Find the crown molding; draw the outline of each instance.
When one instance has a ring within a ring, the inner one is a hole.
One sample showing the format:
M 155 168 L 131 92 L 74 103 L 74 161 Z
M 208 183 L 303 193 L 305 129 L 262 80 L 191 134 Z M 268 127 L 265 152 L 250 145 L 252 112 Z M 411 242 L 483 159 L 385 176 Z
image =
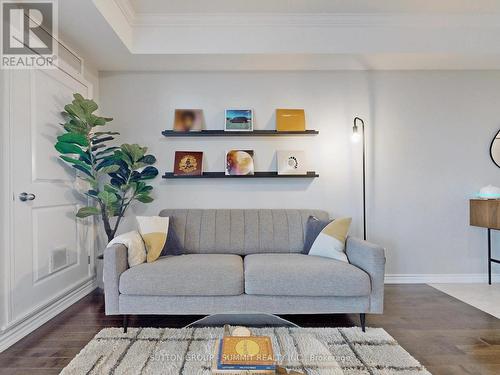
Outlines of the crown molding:
M 134 26 L 137 22 L 137 14 L 132 5 L 130 1 L 131 0 L 114 0 L 115 3 L 129 24 L 130 26 Z
M 264 27 L 378 27 L 433 28 L 443 27 L 448 28 L 500 28 L 500 14 L 416 14 L 394 13 L 221 13 L 137 13 L 129 0 L 114 0 L 131 27 Z
M 191 13 L 166 14 L 136 13 L 132 26 L 143 27 L 365 27 L 388 28 L 392 27 L 419 28 L 436 28 L 440 27 L 447 28 L 500 28 L 500 15 L 427 15 L 391 14 L 355 14 L 347 13 L 343 14 L 335 13 L 303 13 L 299 14 L 285 13 L 208 13 L 201 14 Z
M 352 14 L 294 14 L 286 13 L 282 14 L 276 13 L 271 14 L 267 13 L 211 13 L 199 14 L 193 13 L 163 14 L 141 13 L 136 15 L 134 26 L 143 27 L 257 27 L 348 27 L 381 25 L 395 22 L 389 22 L 390 16 L 379 16 Z

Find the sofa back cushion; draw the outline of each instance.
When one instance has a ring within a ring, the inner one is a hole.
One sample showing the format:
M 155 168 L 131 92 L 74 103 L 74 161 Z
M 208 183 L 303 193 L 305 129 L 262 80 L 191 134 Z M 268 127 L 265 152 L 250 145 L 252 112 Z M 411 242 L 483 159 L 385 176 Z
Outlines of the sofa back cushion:
M 174 241 L 167 241 L 181 247 L 181 251 L 185 253 L 227 253 L 244 255 L 258 253 L 299 253 L 303 250 L 307 219 L 312 215 L 321 220 L 328 220 L 328 213 L 321 210 L 295 209 L 165 209 L 160 212 L 160 216 L 170 216 L 170 225 L 172 229 L 168 234 L 175 236 Z

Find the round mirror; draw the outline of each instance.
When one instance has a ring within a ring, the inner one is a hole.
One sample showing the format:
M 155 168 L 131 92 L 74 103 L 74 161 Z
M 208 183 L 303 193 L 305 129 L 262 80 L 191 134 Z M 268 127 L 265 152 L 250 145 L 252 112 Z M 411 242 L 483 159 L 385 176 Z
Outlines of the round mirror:
M 490 148 L 490 155 L 492 160 L 495 164 L 496 166 L 500 167 L 500 131 L 499 131 L 492 140 Z

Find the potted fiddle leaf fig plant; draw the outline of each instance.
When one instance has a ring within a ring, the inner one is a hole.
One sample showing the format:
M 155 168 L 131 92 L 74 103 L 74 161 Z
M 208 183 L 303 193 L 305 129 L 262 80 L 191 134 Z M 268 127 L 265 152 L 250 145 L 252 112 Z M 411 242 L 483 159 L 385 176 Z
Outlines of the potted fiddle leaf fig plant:
M 79 209 L 76 216 L 80 218 L 91 216 L 100 216 L 105 230 L 109 242 L 113 239 L 121 221 L 130 205 L 135 201 L 143 203 L 150 203 L 154 199 L 150 196 L 153 187 L 147 183 L 158 175 L 158 170 L 152 166 L 156 161 L 155 155 L 147 154 L 147 148 L 136 144 L 109 145 L 108 142 L 113 141 L 118 132 L 101 130 L 112 118 L 102 117 L 95 114 L 98 106 L 94 101 L 76 93 L 73 101 L 65 106 L 63 114 L 65 121 L 62 125 L 66 133 L 57 137 L 56 150 L 61 154 L 60 158 L 76 170 L 78 178 L 88 183 L 88 189 L 83 194 L 88 197 L 93 204 Z

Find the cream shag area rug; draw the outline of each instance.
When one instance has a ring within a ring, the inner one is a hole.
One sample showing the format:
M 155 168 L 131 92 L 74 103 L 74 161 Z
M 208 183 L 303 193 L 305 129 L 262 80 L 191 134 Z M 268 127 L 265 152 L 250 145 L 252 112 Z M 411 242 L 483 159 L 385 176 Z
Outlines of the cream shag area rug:
M 298 370 L 310 375 L 431 375 L 383 329 L 375 328 L 367 328 L 367 332 L 363 333 L 360 328 L 279 328 L 256 328 L 251 330 L 254 335 L 266 335 L 272 337 L 273 347 L 279 364 L 289 369 Z M 162 374 L 209 375 L 215 340 L 223 336 L 223 328 L 186 328 L 182 329 L 130 328 L 125 335 L 121 328 L 109 328 L 101 330 L 61 373 L 65 375 L 74 374 Z

